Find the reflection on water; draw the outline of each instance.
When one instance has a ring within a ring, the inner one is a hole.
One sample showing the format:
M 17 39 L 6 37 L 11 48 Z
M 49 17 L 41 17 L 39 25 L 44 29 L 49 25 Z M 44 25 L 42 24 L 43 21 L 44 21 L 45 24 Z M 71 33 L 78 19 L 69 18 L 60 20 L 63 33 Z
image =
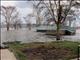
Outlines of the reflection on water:
M 29 42 L 42 41 L 51 41 L 55 40 L 54 36 L 47 36 L 43 34 L 45 33 L 41 33 L 34 31 L 37 29 L 34 29 L 30 31 L 29 30 L 24 28 L 25 29 L 21 29 L 15 30 L 13 29 L 9 31 L 5 31 L 7 30 L 4 28 L 2 29 L 1 30 L 1 44 L 2 42 L 11 41 L 16 41 Z M 63 36 L 62 39 L 66 40 L 79 41 L 80 41 L 80 30 L 76 32 L 78 33 L 77 34 L 73 36 Z
M 46 36 L 43 33 L 38 33 L 34 30 L 29 31 L 28 29 L 18 29 L 18 30 L 10 30 L 10 31 L 6 31 L 6 29 L 3 29 L 1 30 L 1 42 L 5 42 L 5 41 L 22 41 L 22 42 L 34 42 L 34 41 L 41 41 L 42 40 L 42 41 L 46 41 L 49 40 L 49 38 L 46 38 Z M 40 39 L 42 39 L 40 40 Z M 46 39 L 45 38 L 46 38 Z

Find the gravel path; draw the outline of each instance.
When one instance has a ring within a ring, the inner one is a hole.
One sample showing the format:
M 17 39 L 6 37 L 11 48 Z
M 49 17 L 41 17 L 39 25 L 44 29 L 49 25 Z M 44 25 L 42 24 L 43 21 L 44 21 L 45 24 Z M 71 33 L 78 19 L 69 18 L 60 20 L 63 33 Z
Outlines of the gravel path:
M 0 53 L 1 57 L 1 60 L 16 60 L 16 59 L 12 52 L 11 52 L 7 49 L 2 49 L 0 50 L 1 54 Z

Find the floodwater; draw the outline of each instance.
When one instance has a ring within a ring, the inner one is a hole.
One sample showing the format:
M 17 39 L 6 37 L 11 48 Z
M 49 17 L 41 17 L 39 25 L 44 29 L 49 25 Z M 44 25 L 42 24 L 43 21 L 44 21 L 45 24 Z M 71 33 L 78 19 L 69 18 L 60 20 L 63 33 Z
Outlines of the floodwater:
M 6 31 L 6 28 L 2 28 L 1 31 L 1 43 L 8 41 L 22 41 L 23 43 L 34 42 L 44 42 L 51 41 L 55 40 L 55 37 L 53 36 L 48 36 L 43 33 L 38 32 L 37 33 L 35 28 L 34 27 L 31 31 L 26 28 L 18 29 L 17 30 L 11 29 L 10 31 Z M 70 36 L 64 36 L 63 35 L 62 40 L 64 40 L 76 41 L 80 42 L 80 29 L 76 30 L 76 35 Z
M 43 34 L 45 33 L 36 32 L 36 29 L 32 29 L 31 31 L 25 28 L 16 30 L 12 29 L 10 31 L 6 31 L 6 29 L 4 28 L 2 29 L 1 30 L 1 43 L 8 41 L 21 41 L 25 43 L 26 41 L 26 43 L 31 42 L 41 42 L 51 40 L 49 41 L 54 40 L 49 38 L 45 35 Z
M 67 36 L 63 36 L 63 39 L 66 40 L 71 41 L 75 41 L 80 42 L 80 29 L 78 29 L 77 28 L 76 33 L 75 35 Z

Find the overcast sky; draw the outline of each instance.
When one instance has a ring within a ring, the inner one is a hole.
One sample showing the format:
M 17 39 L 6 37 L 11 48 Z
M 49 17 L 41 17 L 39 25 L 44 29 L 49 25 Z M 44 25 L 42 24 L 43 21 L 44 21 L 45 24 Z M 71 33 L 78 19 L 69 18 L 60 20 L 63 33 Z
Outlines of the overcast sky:
M 17 9 L 20 13 L 22 19 L 25 24 L 23 17 L 24 17 L 33 12 L 33 10 L 32 5 L 30 1 L 1 1 L 1 5 L 6 6 L 13 6 L 17 7 Z M 32 19 L 32 23 L 35 23 L 34 19 L 33 21 Z
M 22 18 L 26 16 L 28 16 L 26 15 L 33 12 L 32 3 L 31 1 L 1 1 L 1 5 L 8 6 L 16 6 L 18 10 L 19 11 L 20 11 L 21 18 Z M 78 18 L 79 21 L 75 23 L 78 25 L 80 25 L 80 18 Z M 35 20 L 34 19 L 30 20 L 34 23 L 35 23 Z M 21 19 L 23 20 L 25 19 Z M 23 21 L 23 22 L 24 22 L 25 21 Z

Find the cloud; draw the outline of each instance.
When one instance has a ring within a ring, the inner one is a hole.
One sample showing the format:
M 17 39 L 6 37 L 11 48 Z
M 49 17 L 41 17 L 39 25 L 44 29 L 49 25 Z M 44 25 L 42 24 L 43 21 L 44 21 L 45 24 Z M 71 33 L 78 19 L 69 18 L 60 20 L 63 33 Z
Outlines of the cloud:
M 31 2 L 27 1 L 1 1 L 1 5 L 6 6 L 16 6 L 18 10 L 23 14 L 21 15 L 26 15 L 32 12 Z
M 32 8 L 32 2 L 30 1 L 1 1 L 1 5 L 6 6 L 15 6 L 21 8 L 27 8 L 25 7 L 29 8 Z
M 22 17 L 27 16 L 25 15 L 29 14 L 33 12 L 33 9 L 29 8 L 21 8 L 23 9 L 19 8 L 18 9 L 18 10 L 21 14 Z
M 32 5 L 30 1 L 18 1 L 16 2 L 16 6 L 18 6 L 20 8 L 27 8 L 25 7 L 29 8 L 32 8 Z
M 6 6 L 15 6 L 16 1 L 1 1 L 1 5 Z
M 16 6 L 18 11 L 20 12 L 20 17 L 22 18 L 26 16 L 28 14 L 33 12 L 33 10 L 31 6 L 31 3 L 26 1 L 1 1 L 1 5 L 6 6 Z M 1 19 L 2 21 L 4 20 L 2 19 Z

